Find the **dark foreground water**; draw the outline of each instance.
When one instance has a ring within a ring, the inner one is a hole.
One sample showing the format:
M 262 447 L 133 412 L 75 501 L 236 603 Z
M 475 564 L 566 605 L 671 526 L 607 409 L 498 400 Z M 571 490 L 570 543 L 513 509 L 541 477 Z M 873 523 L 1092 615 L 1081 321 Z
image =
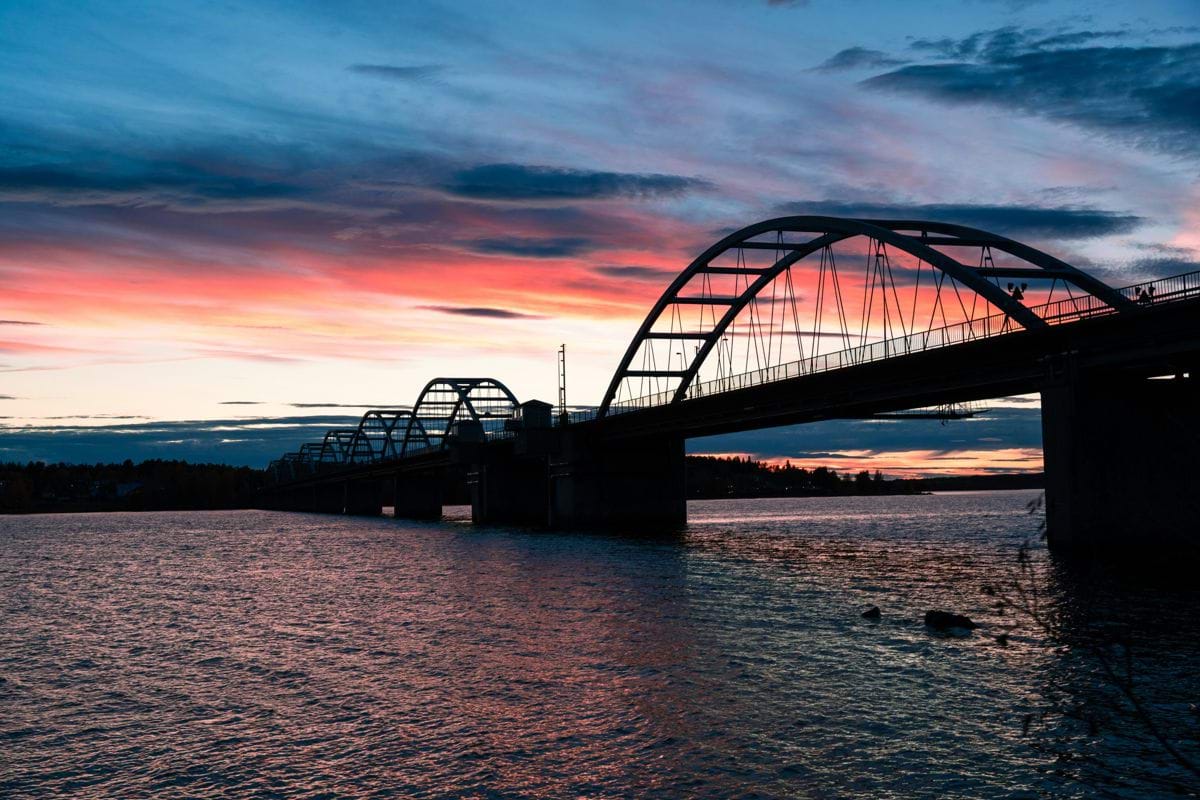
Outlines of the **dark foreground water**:
M 1023 623 L 1003 646 L 994 639 L 1015 617 L 999 614 L 980 587 L 1012 575 L 1018 546 L 1037 526 L 1024 507 L 1031 493 L 1007 492 L 895 498 L 693 502 L 687 532 L 664 539 L 536 532 L 267 512 L 52 515 L 0 519 L 0 797 L 167 797 L 1021 797 L 1154 796 L 1176 772 L 1123 708 L 1083 642 L 1056 640 Z M 1098 601 L 1061 574 L 1039 563 L 1048 605 L 1083 604 L 1074 617 L 1102 620 L 1136 636 L 1137 687 L 1149 707 L 1173 725 L 1197 710 L 1195 595 L 1123 586 Z M 967 637 L 936 636 L 919 623 L 928 607 L 967 612 L 985 626 Z M 859 617 L 873 603 L 884 609 L 881 622 Z

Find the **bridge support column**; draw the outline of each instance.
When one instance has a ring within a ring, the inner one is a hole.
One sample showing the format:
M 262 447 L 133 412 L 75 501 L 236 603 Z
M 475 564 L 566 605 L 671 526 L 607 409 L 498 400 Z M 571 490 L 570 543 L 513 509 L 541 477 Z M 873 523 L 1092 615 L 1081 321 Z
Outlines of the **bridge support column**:
M 347 480 L 344 484 L 344 512 L 349 515 L 372 516 L 378 516 L 382 514 L 382 506 L 383 488 L 380 479 L 363 479 L 361 480 Z
M 424 473 L 397 473 L 394 479 L 394 516 L 399 519 L 424 520 L 439 520 L 442 516 L 443 497 L 446 479 L 442 474 L 436 472 Z
M 1046 486 L 1047 539 L 1052 549 L 1059 552 L 1114 559 L 1178 565 L 1187 560 L 1194 566 L 1200 558 L 1200 536 L 1196 534 L 1200 511 L 1200 416 L 1200 381 L 1196 377 L 1150 380 L 1118 375 L 1066 375 L 1042 392 L 1042 417 Z
M 342 483 L 332 481 L 299 490 L 299 506 L 302 510 L 319 513 L 342 514 L 345 508 L 346 490 Z
M 506 454 L 485 454 L 481 462 L 470 465 L 467 481 L 471 497 L 472 521 L 477 524 L 512 524 L 544 526 L 547 522 L 547 468 L 545 457 L 519 457 Z
M 552 459 L 550 469 L 550 525 L 559 528 L 620 527 L 633 531 L 679 527 L 686 522 L 685 452 L 682 437 L 665 437 L 623 442 L 589 441 L 578 434 L 567 436 L 561 455 Z

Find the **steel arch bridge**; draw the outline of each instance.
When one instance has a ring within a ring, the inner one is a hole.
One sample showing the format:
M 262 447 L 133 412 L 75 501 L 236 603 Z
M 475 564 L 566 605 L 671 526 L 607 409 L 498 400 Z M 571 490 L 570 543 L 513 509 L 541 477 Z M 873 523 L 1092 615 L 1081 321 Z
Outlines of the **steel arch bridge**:
M 456 424 L 467 421 L 478 423 L 483 435 L 494 434 L 503 426 L 504 420 L 511 419 L 519 403 L 515 395 L 501 382 L 492 378 L 463 378 L 443 377 L 433 379 L 425 385 L 411 409 L 371 409 L 364 414 L 356 428 L 330 429 L 319 442 L 310 442 L 272 462 L 268 468 L 278 481 L 296 479 L 332 466 L 366 464 L 399 459 L 425 451 L 445 449 Z
M 894 358 L 1003 335 L 1019 335 L 1103 315 L 1134 316 L 1174 301 L 1200 298 L 1200 271 L 1117 289 L 1035 247 L 977 228 L 933 221 L 792 216 L 761 221 L 729 234 L 700 254 L 672 280 L 649 311 L 621 358 L 600 405 L 559 419 L 558 424 L 578 423 Z M 519 404 L 514 394 L 497 379 L 439 377 L 426 383 L 411 407 L 367 410 L 356 427 L 336 429 L 271 463 L 276 480 L 290 480 L 335 467 L 378 464 L 445 449 L 458 422 L 475 422 L 485 439 L 503 435 Z
M 549 403 L 522 403 L 499 381 L 488 378 L 438 378 L 425 385 L 412 406 L 368 410 L 354 427 L 336 428 L 270 464 L 275 483 L 263 492 L 269 508 L 379 515 L 389 500 L 397 518 L 438 519 L 451 492 L 469 488 L 473 521 L 575 527 L 676 526 L 687 521 L 686 439 L 836 418 L 912 418 L 994 397 L 1041 392 L 1047 531 L 1051 546 L 1091 552 L 1104 547 L 1124 556 L 1146 548 L 1146 535 L 1171 554 L 1195 538 L 1194 466 L 1200 455 L 1200 270 L 1117 289 L 1032 246 L 974 228 L 929 221 L 794 216 L 757 222 L 715 242 L 672 279 L 629 342 L 599 406 L 552 418 Z
M 814 216 L 794 216 L 761 221 L 728 235 L 702 253 L 672 281 L 649 312 L 623 356 L 595 416 L 666 404 L 756 383 L 801 375 L 1019 330 L 1035 330 L 1097 314 L 1137 312 L 1154 294 L 1134 286 L 1120 291 L 1044 252 L 997 234 L 965 226 L 931 221 L 854 219 Z

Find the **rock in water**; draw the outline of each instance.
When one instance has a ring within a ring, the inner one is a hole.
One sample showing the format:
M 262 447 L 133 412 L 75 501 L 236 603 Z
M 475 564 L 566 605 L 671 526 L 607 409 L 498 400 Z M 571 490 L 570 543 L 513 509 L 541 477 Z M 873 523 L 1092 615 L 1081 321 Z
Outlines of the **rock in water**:
M 943 611 L 931 610 L 925 613 L 924 625 L 941 630 L 952 628 L 959 628 L 971 630 L 979 626 L 966 616 Z
M 881 612 L 878 606 L 873 606 L 862 613 L 861 617 L 868 619 L 879 619 L 881 616 Z

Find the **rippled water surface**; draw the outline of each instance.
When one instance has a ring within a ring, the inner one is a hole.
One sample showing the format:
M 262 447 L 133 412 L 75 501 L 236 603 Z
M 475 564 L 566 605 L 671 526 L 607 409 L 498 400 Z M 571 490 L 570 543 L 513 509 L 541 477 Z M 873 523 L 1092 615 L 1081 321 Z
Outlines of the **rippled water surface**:
M 993 639 L 1013 618 L 998 613 L 980 587 L 1013 573 L 1017 549 L 1037 528 L 1025 507 L 1029 492 L 902 497 L 692 502 L 687 531 L 667 538 L 552 533 L 274 512 L 54 515 L 0 518 L 0 797 L 340 797 L 1084 797 L 1094 790 L 1073 778 L 1054 746 L 1065 742 L 1130 769 L 1157 769 L 1153 748 L 1054 722 L 1022 732 L 1026 714 L 1040 715 L 1053 693 L 1086 697 L 1095 678 L 1028 626 L 1014 630 L 1006 647 Z M 1126 608 L 1145 606 L 1161 627 L 1138 658 L 1171 705 L 1194 688 L 1196 599 L 1132 589 Z M 965 638 L 934 635 L 919 623 L 929 607 L 968 613 L 984 626 Z M 859 616 L 871 604 L 884 610 L 878 623 Z M 1141 791 L 1118 781 L 1108 788 L 1129 795 Z

